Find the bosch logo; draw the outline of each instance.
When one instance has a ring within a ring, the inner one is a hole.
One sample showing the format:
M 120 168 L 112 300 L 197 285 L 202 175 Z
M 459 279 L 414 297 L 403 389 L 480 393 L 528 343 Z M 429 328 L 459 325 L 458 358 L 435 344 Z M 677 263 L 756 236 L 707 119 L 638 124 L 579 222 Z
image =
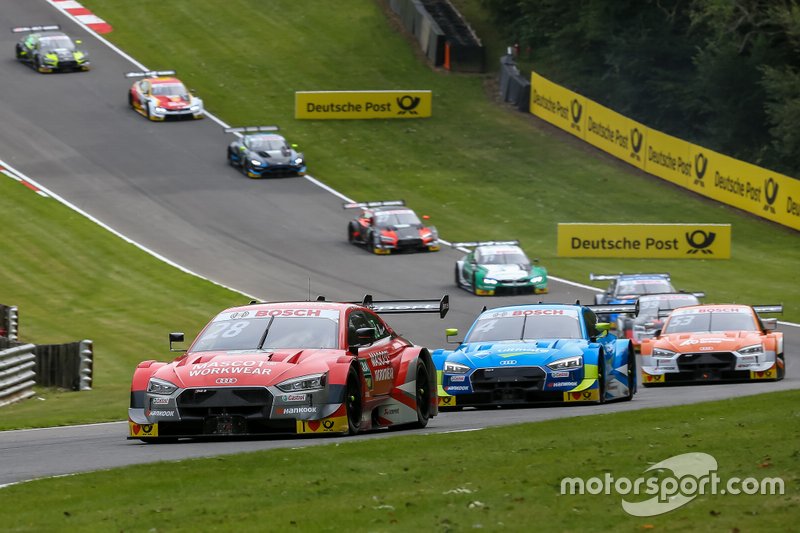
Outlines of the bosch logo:
M 238 378 L 217 378 L 215 381 L 216 384 L 234 384 L 238 382 Z
M 504 360 L 499 362 L 500 365 L 516 365 L 518 361 L 514 360 Z

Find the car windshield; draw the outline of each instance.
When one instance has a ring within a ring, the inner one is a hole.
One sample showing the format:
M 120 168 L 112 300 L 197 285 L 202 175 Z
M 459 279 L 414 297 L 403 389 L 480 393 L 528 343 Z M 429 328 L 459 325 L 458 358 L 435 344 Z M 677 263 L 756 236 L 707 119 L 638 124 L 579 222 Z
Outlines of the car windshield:
M 623 295 L 637 295 L 675 292 L 674 288 L 668 280 L 622 280 L 618 282 L 616 294 Z
M 152 86 L 152 94 L 158 96 L 177 96 L 185 98 L 183 99 L 188 99 L 188 92 L 183 84 L 177 83 L 154 83 Z
M 384 227 L 387 226 L 399 226 L 418 225 L 422 223 L 413 211 L 409 210 L 393 210 L 391 211 L 380 211 L 375 213 L 375 221 L 376 225 Z
M 330 349 L 337 349 L 338 320 L 327 317 L 266 317 L 243 319 L 215 320 L 195 342 L 191 349 L 192 352 L 212 351 L 265 350 L 282 348 L 301 349 L 319 348 Z
M 284 139 L 272 139 L 260 137 L 252 137 L 247 139 L 247 144 L 250 149 L 256 151 L 288 151 L 289 147 Z
M 481 264 L 496 265 L 507 265 L 511 264 L 522 265 L 529 265 L 529 259 L 519 250 L 515 251 L 511 250 L 481 250 L 476 260 Z
M 639 313 L 636 317 L 656 317 L 660 311 L 669 311 L 680 307 L 696 305 L 699 303 L 697 297 L 690 295 L 665 298 L 651 297 L 645 297 L 639 298 Z
M 40 46 L 42 50 L 50 50 L 61 49 L 74 50 L 75 46 L 71 39 L 66 36 L 52 36 L 50 37 L 42 37 L 40 40 Z
M 579 339 L 583 338 L 577 314 L 550 315 L 508 316 L 491 317 L 492 312 L 488 318 L 480 318 L 464 342 L 470 343 L 479 342 L 517 341 L 543 339 Z
M 735 331 L 758 331 L 758 327 L 752 315 L 748 312 L 700 312 L 698 313 L 682 313 L 678 315 L 672 315 L 663 331 L 664 334 L 681 333 L 693 333 Z

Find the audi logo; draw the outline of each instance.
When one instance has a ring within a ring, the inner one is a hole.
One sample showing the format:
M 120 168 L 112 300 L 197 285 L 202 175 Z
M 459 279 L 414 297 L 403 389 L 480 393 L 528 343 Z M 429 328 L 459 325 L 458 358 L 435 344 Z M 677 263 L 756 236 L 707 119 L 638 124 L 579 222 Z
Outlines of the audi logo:
M 237 383 L 238 379 L 236 378 L 217 378 L 215 382 L 217 384 L 233 384 Z
M 500 365 L 516 365 L 518 361 L 514 360 L 504 360 L 499 362 Z

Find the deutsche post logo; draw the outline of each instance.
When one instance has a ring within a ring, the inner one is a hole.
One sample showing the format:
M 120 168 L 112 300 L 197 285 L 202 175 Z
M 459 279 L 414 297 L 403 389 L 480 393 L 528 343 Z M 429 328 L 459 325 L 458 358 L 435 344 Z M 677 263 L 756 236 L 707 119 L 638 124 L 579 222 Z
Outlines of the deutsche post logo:
M 702 187 L 706 186 L 705 185 L 703 179 L 707 170 L 708 160 L 702 153 L 698 153 L 695 157 L 694 165 L 696 178 L 693 184 Z
M 571 116 L 573 123 L 571 127 L 577 130 L 580 130 L 580 121 L 582 113 L 582 105 L 577 99 L 573 99 L 570 106 Z
M 633 151 L 631 155 L 635 160 L 640 160 L 639 154 L 642 147 L 643 140 L 644 136 L 637 128 L 633 128 L 630 134 L 631 144 Z
M 415 115 L 418 114 L 416 110 L 421 100 L 420 97 L 415 97 L 408 95 L 404 95 L 396 99 L 396 103 L 401 110 L 398 114 L 402 115 L 407 114 Z
M 778 183 L 770 176 L 765 182 L 764 188 L 765 192 L 765 196 L 767 203 L 762 210 L 775 214 L 775 209 L 774 204 L 776 200 L 779 187 Z
M 327 419 L 322 422 L 323 426 L 326 430 L 330 430 L 334 425 L 334 421 L 329 419 Z
M 691 249 L 687 251 L 687 254 L 696 254 L 701 251 L 704 254 L 713 254 L 713 251 L 708 249 L 714 241 L 716 237 L 716 232 L 707 232 L 703 230 L 696 230 L 690 233 L 688 232 L 685 234 L 686 240 Z

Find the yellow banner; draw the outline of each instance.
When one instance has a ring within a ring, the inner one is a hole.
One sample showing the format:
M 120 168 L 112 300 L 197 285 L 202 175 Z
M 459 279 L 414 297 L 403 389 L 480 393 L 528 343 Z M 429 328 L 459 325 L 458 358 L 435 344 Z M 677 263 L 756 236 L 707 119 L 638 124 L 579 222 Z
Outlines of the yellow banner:
M 423 118 L 430 117 L 432 113 L 432 93 L 428 90 L 411 90 L 407 91 L 326 91 L 314 92 L 300 91 L 295 93 L 295 119 L 367 119 L 390 118 Z
M 618 158 L 641 169 L 645 166 L 646 127 L 622 115 L 591 100 L 586 99 L 585 104 L 586 108 L 585 141 Z
M 558 223 L 557 251 L 559 257 L 632 258 L 716 259 L 729 259 L 731 254 L 731 226 L 727 224 L 604 224 L 582 223 Z
M 779 223 L 800 230 L 800 181 L 695 145 L 691 145 L 692 156 L 695 164 L 693 179 L 688 183 L 688 188 L 700 194 Z
M 532 74 L 530 109 L 532 114 L 584 140 L 585 122 L 585 110 L 586 99 L 579 94 L 562 87 L 533 72 Z
M 652 174 L 683 187 L 687 187 L 692 173 L 692 163 L 689 143 L 678 138 L 663 133 L 657 130 L 647 128 L 647 139 L 645 169 L 648 173 Z

